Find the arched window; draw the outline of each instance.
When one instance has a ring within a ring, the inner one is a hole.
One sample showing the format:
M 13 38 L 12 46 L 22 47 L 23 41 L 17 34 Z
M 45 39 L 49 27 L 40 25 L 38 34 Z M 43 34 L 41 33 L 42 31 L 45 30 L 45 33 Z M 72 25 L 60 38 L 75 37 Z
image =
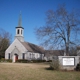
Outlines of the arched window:
M 21 29 L 21 33 L 22 35 L 22 31 Z
M 17 34 L 19 34 L 19 28 L 17 31 Z

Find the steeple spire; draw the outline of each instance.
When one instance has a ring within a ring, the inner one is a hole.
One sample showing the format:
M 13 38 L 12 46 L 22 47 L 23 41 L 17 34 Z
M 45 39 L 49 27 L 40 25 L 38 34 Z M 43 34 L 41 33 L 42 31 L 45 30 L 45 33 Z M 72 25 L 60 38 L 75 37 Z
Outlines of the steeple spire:
M 22 22 L 21 11 L 20 12 L 18 25 L 16 28 L 16 31 L 15 40 L 16 38 L 22 42 L 24 42 L 24 39 L 23 34 L 24 28 L 22 26 Z
M 21 27 L 22 25 L 22 21 L 21 10 L 20 13 L 19 18 L 18 27 Z

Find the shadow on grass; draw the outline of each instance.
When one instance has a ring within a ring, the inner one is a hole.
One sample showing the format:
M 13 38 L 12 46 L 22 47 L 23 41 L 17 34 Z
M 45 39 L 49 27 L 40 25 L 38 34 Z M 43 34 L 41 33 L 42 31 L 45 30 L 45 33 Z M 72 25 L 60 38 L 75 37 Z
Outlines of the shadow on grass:
M 54 69 L 50 67 L 47 67 L 43 69 L 47 70 L 54 70 Z
M 54 68 L 50 67 L 46 67 L 43 69 L 51 71 L 56 71 L 67 72 L 80 72 L 80 70 L 74 70 L 76 69 L 72 70 L 68 70 L 64 69 L 65 70 L 59 70 L 61 69 L 55 70 Z

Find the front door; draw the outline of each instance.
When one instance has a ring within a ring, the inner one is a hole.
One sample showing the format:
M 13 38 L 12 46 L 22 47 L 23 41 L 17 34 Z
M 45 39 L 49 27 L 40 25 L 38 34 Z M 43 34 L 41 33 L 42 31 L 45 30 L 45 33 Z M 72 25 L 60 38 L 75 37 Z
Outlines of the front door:
M 13 58 L 13 62 L 16 62 L 18 59 L 18 55 L 16 54 L 14 54 Z
M 15 61 L 19 60 L 18 59 L 18 55 L 15 55 Z

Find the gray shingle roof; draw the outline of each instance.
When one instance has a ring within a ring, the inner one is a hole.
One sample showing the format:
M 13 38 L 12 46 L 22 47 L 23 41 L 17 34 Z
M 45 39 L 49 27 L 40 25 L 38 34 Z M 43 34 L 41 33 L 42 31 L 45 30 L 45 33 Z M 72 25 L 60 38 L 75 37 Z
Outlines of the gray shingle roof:
M 45 56 L 49 56 L 47 57 L 52 56 L 63 56 L 64 55 L 64 51 L 62 50 L 45 50 L 41 47 L 37 45 L 27 42 L 21 42 L 26 49 L 30 52 L 38 53 L 45 54 Z
M 79 47 L 78 45 L 77 50 L 80 50 L 80 46 Z
M 44 53 L 44 49 L 39 46 L 36 45 L 28 42 L 21 42 L 28 51 L 31 52 L 39 53 L 43 54 Z
M 63 56 L 64 55 L 64 51 L 62 50 L 45 50 L 45 56 L 49 57 L 50 56 Z

